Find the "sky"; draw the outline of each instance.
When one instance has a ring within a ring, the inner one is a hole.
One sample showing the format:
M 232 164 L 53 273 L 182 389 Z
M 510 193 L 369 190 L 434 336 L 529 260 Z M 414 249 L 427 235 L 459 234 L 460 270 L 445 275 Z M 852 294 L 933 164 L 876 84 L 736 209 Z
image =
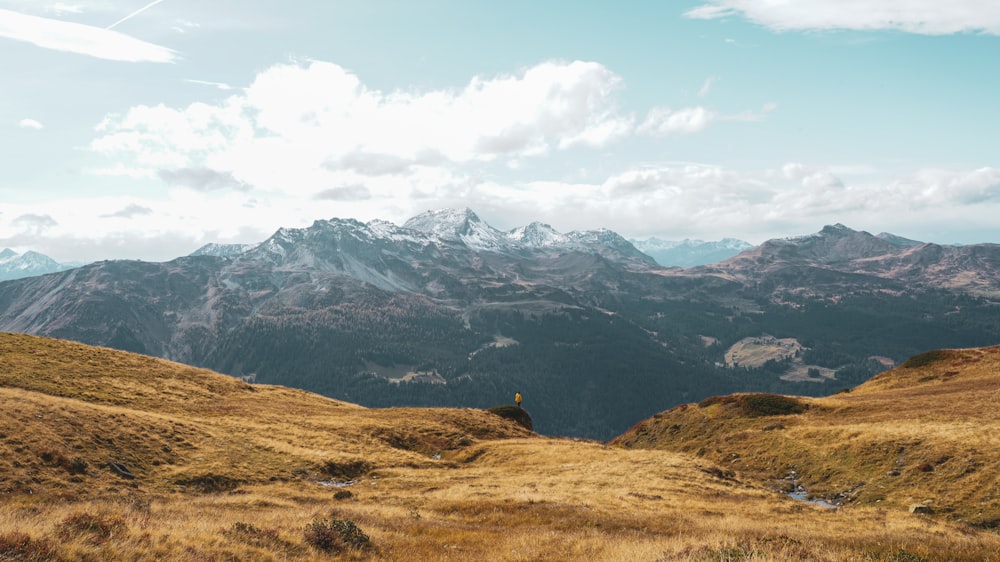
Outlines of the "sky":
M 327 218 L 384 219 L 398 224 L 429 208 L 468 207 L 494 227 L 506 230 L 540 220 L 561 231 L 609 228 L 629 238 L 762 240 L 813 233 L 830 223 L 936 243 L 1000 243 L 1000 2 L 985 0 L 747 0 L 596 1 L 338 0 L 0 0 L 0 248 L 40 251 L 62 262 L 113 259 L 170 260 L 208 243 L 261 242 L 281 227 L 303 227 Z

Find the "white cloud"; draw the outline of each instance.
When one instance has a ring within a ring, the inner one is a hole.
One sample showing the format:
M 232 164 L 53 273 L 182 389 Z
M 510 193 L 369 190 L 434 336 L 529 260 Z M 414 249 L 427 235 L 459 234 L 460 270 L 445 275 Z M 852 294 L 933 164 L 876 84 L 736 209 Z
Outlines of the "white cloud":
M 677 110 L 673 110 L 668 107 L 656 107 L 650 110 L 646 118 L 636 130 L 640 133 L 661 136 L 679 133 L 687 134 L 701 132 L 715 122 L 726 121 L 754 122 L 762 120 L 766 114 L 777 108 L 776 104 L 771 103 L 764 105 L 760 112 L 746 111 L 734 114 L 723 114 L 701 106 L 690 107 Z
M 701 106 L 697 106 L 674 111 L 667 107 L 659 107 L 651 109 L 643 123 L 639 127 L 639 132 L 656 135 L 666 135 L 676 133 L 693 133 L 702 131 L 712 122 L 718 118 L 718 114 Z
M 714 77 L 710 77 L 705 80 L 702 86 L 699 90 L 697 94 L 699 98 L 705 97 L 710 91 L 712 87 L 717 80 L 718 79 Z
M 39 130 L 43 129 L 44 125 L 40 122 L 36 120 L 28 118 L 24 118 L 18 122 L 18 126 L 21 128 Z
M 234 87 L 226 83 L 193 79 L 186 79 L 185 82 L 195 84 L 209 86 L 225 91 L 230 91 L 235 89 Z
M 0 37 L 27 42 L 43 48 L 80 54 L 108 60 L 132 62 L 174 62 L 178 55 L 171 49 L 143 41 L 113 30 L 103 29 L 93 26 L 24 14 L 0 8 Z
M 798 0 L 794 2 L 767 0 L 712 0 L 686 12 L 686 16 L 693 19 L 717 19 L 740 15 L 755 23 L 777 31 L 798 30 L 858 30 L 865 31 L 890 30 L 929 35 L 939 35 L 959 33 L 985 33 L 1000 36 L 1000 3 L 980 0 Z
M 231 173 L 236 180 L 267 189 L 315 191 L 352 180 L 335 174 L 357 172 L 368 176 L 409 172 L 413 167 L 526 158 L 580 146 L 601 147 L 633 132 L 634 117 L 619 113 L 615 99 L 622 80 L 602 65 L 591 62 L 545 62 L 515 75 L 473 78 L 462 90 L 402 91 L 384 92 L 368 88 L 352 72 L 329 62 L 312 61 L 302 64 L 280 64 L 261 72 L 250 86 L 217 105 L 198 103 L 182 108 L 135 106 L 122 115 L 110 115 L 96 128 L 100 136 L 91 143 L 91 149 L 117 159 L 126 168 L 205 168 Z
M 83 12 L 83 6 L 76 4 L 69 4 L 61 2 L 57 2 L 48 9 L 53 12 L 58 16 L 69 13 L 70 14 L 78 14 Z

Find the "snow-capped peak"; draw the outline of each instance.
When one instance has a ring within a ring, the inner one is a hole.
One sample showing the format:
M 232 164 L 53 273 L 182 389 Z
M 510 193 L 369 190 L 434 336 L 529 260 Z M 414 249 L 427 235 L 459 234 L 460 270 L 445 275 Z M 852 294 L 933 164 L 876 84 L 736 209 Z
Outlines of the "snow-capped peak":
M 427 211 L 410 219 L 404 223 L 403 228 L 419 231 L 442 240 L 459 241 L 473 249 L 494 251 L 507 249 L 510 244 L 505 234 L 482 221 L 471 209 L 455 209 L 447 208 Z
M 535 221 L 526 226 L 519 227 L 507 232 L 507 237 L 517 244 L 532 247 L 544 247 L 565 244 L 567 241 L 567 237 L 553 229 L 550 225 Z

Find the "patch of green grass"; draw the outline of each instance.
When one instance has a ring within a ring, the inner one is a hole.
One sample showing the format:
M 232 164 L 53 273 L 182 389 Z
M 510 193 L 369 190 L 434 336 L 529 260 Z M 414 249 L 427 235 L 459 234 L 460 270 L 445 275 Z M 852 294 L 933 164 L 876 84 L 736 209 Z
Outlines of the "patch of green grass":
M 905 361 L 900 367 L 910 369 L 929 365 L 933 363 L 947 359 L 950 356 L 946 350 L 933 350 L 913 356 Z

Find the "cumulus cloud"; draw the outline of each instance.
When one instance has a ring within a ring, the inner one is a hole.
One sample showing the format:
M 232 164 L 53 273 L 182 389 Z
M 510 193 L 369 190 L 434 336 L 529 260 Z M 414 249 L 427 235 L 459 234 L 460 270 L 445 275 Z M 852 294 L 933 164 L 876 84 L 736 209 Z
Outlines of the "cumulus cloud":
M 619 112 L 616 98 L 622 79 L 597 62 L 545 62 L 516 74 L 473 78 L 463 89 L 383 92 L 366 87 L 355 74 L 331 62 L 311 61 L 276 65 L 259 73 L 251 85 L 217 105 L 198 103 L 182 108 L 135 106 L 122 115 L 110 115 L 97 127 L 98 137 L 90 144 L 93 150 L 128 161 L 124 167 L 203 168 L 229 172 L 244 182 L 279 190 L 298 176 L 312 192 L 336 181 L 331 175 L 341 170 L 369 176 L 409 173 L 414 166 L 469 163 L 530 157 L 581 146 L 601 147 L 634 131 L 634 117 Z
M 1000 36 L 1000 4 L 979 0 L 951 0 L 944 2 L 933 0 L 799 0 L 795 2 L 777 2 L 770 0 L 711 0 L 686 12 L 684 16 L 694 19 L 715 19 L 739 16 L 776 31 L 801 30 L 854 30 L 867 31 L 890 30 L 929 35 L 939 35 L 959 33 L 985 33 Z
M 39 130 L 44 129 L 44 125 L 40 122 L 36 120 L 28 118 L 24 118 L 26 119 L 21 119 L 18 123 L 19 128 Z
M 139 216 L 152 215 L 153 211 L 151 208 L 134 203 L 130 203 L 129 205 L 115 212 L 100 215 L 101 218 L 123 218 L 130 219 Z
M 24 14 L 0 8 L 0 37 L 31 43 L 43 48 L 86 55 L 107 60 L 131 62 L 174 62 L 178 58 L 176 52 L 168 48 L 143 41 L 116 31 L 82 24 Z
M 23 214 L 11 220 L 11 225 L 22 232 L 30 234 L 41 234 L 54 227 L 58 226 L 58 222 L 50 216 L 46 214 Z

